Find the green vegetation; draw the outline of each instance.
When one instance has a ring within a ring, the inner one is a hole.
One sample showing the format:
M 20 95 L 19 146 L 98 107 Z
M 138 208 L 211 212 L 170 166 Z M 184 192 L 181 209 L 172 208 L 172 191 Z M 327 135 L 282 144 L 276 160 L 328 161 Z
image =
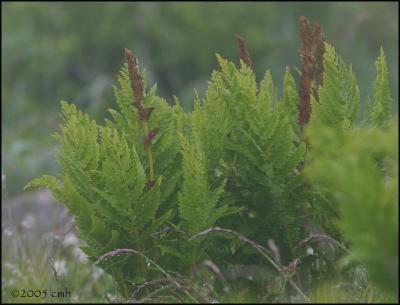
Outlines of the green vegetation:
M 157 86 L 148 87 L 145 73 L 139 69 L 137 57 L 125 49 L 127 63 L 118 75 L 119 84 L 114 90 L 118 110 L 110 109 L 111 118 L 99 124 L 72 104 L 62 102 L 62 124 L 56 138 L 60 144 L 58 159 L 63 173 L 57 176 L 45 175 L 30 182 L 27 187 L 48 187 L 56 199 L 65 205 L 75 217 L 79 238 L 87 243 L 82 249 L 92 262 L 106 270 L 118 284 L 119 292 L 124 299 L 166 302 L 264 302 L 333 301 L 397 301 L 398 271 L 398 175 L 397 120 L 392 116 L 393 102 L 390 92 L 386 59 L 382 50 L 376 64 L 377 74 L 374 86 L 374 99 L 365 112 L 361 110 L 360 92 L 354 72 L 325 40 L 321 27 L 302 16 L 299 20 L 302 44 L 300 53 L 303 65 L 298 86 L 288 67 L 285 71 L 282 95 L 268 70 L 258 83 L 248 53 L 242 42 L 240 67 L 217 55 L 218 66 L 213 72 L 203 98 L 196 96 L 192 112 L 184 112 L 177 97 L 173 107 L 156 94 Z M 332 288 L 343 283 L 355 288 L 333 297 Z

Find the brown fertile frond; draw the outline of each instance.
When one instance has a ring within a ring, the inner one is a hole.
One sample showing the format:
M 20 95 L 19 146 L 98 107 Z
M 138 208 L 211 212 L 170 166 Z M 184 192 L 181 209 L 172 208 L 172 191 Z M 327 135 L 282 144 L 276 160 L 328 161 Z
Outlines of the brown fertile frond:
M 302 43 L 302 47 L 301 52 L 306 52 L 307 54 L 307 51 L 311 50 L 313 32 L 311 23 L 310 22 L 305 16 L 300 16 L 299 19 L 300 34 Z
M 241 60 L 249 66 L 249 67 L 254 68 L 253 65 L 250 55 L 247 48 L 246 43 L 243 37 L 236 33 L 235 38 L 239 47 L 240 57 Z
M 134 100 L 133 102 L 134 106 L 138 109 L 139 116 L 141 120 L 147 119 L 148 115 L 144 105 L 144 92 L 143 79 L 139 72 L 138 63 L 137 57 L 133 54 L 131 50 L 125 48 L 125 57 L 127 61 L 128 65 L 129 78 L 131 82 L 131 86 L 133 93 Z
M 132 89 L 133 93 L 133 105 L 137 108 L 139 117 L 142 123 L 144 133 L 144 137 L 143 141 L 144 147 L 148 155 L 149 163 L 149 180 L 147 183 L 147 189 L 151 189 L 155 185 L 154 172 L 154 163 L 152 149 L 151 145 L 153 139 L 159 130 L 159 128 L 149 129 L 149 119 L 154 107 L 150 107 L 146 108 L 144 104 L 144 88 L 143 79 L 141 75 L 139 70 L 137 57 L 133 53 L 130 49 L 125 48 L 125 56 L 127 61 L 128 67 L 128 71 Z
M 302 46 L 300 50 L 300 56 L 303 64 L 300 82 L 299 97 L 300 95 L 299 108 L 299 115 L 298 120 L 301 127 L 309 122 L 311 112 L 310 93 L 313 94 L 317 101 L 319 101 L 318 87 L 323 84 L 323 55 L 325 51 L 324 44 L 324 35 L 322 29 L 318 23 L 315 23 L 313 27 L 309 21 L 304 15 L 299 18 L 300 35 L 302 43 Z
M 307 79 L 307 74 L 302 72 L 302 75 L 300 79 L 300 87 L 299 94 L 300 98 L 299 109 L 299 115 L 298 120 L 300 125 L 302 126 L 309 122 L 311 110 L 310 95 L 310 82 L 308 77 Z

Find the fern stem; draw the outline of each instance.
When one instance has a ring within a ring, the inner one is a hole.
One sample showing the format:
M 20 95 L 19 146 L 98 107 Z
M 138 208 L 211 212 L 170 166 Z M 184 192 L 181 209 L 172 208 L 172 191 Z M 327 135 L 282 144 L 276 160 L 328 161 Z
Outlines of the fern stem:
M 150 181 L 154 181 L 154 163 L 151 144 L 150 144 L 146 147 L 146 151 L 148 155 L 149 163 L 149 175 Z M 149 129 L 148 122 L 147 120 L 143 120 L 143 126 L 146 137 L 147 136 L 149 135 Z
M 287 220 L 284 216 L 283 221 L 284 228 L 286 232 L 287 238 L 291 260 L 293 257 L 293 244 L 292 239 L 290 233 L 289 227 L 287 221 Z

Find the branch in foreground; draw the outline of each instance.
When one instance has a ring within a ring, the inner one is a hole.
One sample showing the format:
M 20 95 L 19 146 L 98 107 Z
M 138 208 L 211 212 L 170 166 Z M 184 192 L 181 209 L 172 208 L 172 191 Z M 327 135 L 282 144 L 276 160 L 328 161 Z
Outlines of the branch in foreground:
M 202 236 L 217 232 L 224 232 L 233 235 L 242 241 L 248 243 L 252 246 L 258 251 L 275 267 L 277 271 L 283 275 L 292 286 L 303 298 L 306 302 L 310 302 L 310 300 L 292 280 L 292 279 L 286 277 L 285 271 L 279 266 L 274 261 L 270 256 L 273 256 L 271 252 L 264 247 L 249 239 L 239 233 L 232 230 L 222 228 L 218 227 L 212 227 L 195 235 L 188 240 L 192 240 Z

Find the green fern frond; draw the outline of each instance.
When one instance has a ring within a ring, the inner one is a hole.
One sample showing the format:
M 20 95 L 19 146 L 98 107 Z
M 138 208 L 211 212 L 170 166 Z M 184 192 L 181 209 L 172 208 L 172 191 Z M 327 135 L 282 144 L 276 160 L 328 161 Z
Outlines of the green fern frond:
M 344 82 L 343 91 L 342 95 L 344 100 L 346 101 L 346 107 L 345 111 L 347 119 L 354 125 L 358 121 L 360 113 L 360 94 L 359 89 L 356 82 L 356 78 L 353 71 L 351 64 Z
M 223 191 L 223 184 L 212 190 L 209 179 L 206 157 L 200 145 L 195 139 L 188 140 L 182 133 L 180 137 L 182 148 L 183 162 L 182 166 L 184 179 L 182 189 L 178 196 L 179 202 L 179 210 L 181 218 L 183 219 L 185 228 L 193 234 L 197 233 L 212 226 L 218 218 L 224 215 L 226 207 L 218 207 L 220 197 Z
M 294 126 L 297 126 L 298 109 L 299 97 L 298 92 L 296 88 L 296 84 L 289 67 L 286 67 L 284 76 L 283 93 L 283 100 L 284 106 L 286 109 L 285 113 L 286 112 L 291 119 L 292 119 Z
M 312 105 L 311 125 L 315 124 L 315 122 L 320 122 L 327 125 L 334 126 L 341 125 L 345 117 L 345 112 L 346 102 L 343 98 L 342 91 L 342 87 L 343 82 L 341 78 L 341 72 L 339 64 L 340 60 L 333 47 L 328 44 L 325 44 L 324 65 L 324 85 L 319 89 L 320 99 L 318 103 L 315 98 L 311 97 Z
M 376 70 L 377 75 L 374 84 L 374 110 L 371 119 L 373 126 L 381 126 L 390 120 L 392 112 L 393 106 L 393 100 L 391 94 L 389 85 L 388 70 L 386 59 L 383 49 L 380 49 L 380 54 L 375 64 Z

